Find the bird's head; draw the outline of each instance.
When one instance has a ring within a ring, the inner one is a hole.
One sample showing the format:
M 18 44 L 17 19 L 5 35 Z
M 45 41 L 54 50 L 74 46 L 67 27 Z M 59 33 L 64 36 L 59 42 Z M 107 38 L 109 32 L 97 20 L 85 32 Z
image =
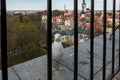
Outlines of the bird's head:
M 54 41 L 59 42 L 61 41 L 61 35 L 57 33 L 57 34 L 54 35 Z

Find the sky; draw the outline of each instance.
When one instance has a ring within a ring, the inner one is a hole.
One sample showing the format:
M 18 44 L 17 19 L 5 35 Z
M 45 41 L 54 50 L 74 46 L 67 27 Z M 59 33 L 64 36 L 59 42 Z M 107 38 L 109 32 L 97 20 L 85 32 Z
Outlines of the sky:
M 47 0 L 6 0 L 7 8 L 7 10 L 43 10 L 47 9 Z M 63 10 L 64 10 L 64 5 L 66 5 L 66 8 L 69 10 L 73 10 L 73 6 L 74 8 L 73 4 L 74 0 L 52 0 L 52 7 L 53 11 L 54 9 Z M 103 10 L 103 0 L 95 0 L 95 10 Z M 108 10 L 112 10 L 112 5 L 113 1 L 112 3 L 113 0 L 106 0 L 108 1 L 107 4 L 107 8 Z M 86 4 L 87 8 L 90 8 L 90 4 L 91 2 L 90 1 L 92 0 L 85 0 L 87 5 Z M 82 0 L 78 0 L 78 9 L 81 10 L 81 6 Z M 116 9 L 119 9 L 119 0 L 116 0 Z

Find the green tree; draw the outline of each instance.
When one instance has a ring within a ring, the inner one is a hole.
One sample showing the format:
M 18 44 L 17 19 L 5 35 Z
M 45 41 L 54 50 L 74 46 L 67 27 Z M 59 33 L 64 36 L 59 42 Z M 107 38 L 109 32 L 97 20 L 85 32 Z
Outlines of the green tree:
M 31 19 L 27 16 L 23 16 L 23 21 L 21 22 L 26 23 L 31 23 Z
M 57 10 L 53 10 L 52 15 L 53 16 L 57 16 L 65 14 L 64 13 L 64 11 Z
M 43 50 L 47 50 L 43 47 L 46 47 L 46 41 L 47 39 L 46 34 L 46 30 L 44 28 L 40 29 L 38 29 L 38 28 L 32 21 L 29 16 L 23 16 L 23 20 L 21 24 L 21 22 L 19 22 L 19 16 L 10 16 L 12 17 L 7 17 L 7 36 L 8 40 L 7 38 L 8 51 L 7 49 L 8 53 L 8 58 L 9 66 L 11 66 L 19 63 L 33 58 L 38 57 L 45 54 L 45 51 Z

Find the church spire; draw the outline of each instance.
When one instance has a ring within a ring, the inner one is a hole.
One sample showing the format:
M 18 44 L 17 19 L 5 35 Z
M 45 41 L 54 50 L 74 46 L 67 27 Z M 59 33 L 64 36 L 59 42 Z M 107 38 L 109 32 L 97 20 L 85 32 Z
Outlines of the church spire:
M 85 0 L 83 0 L 83 1 L 82 5 L 86 5 Z
M 83 0 L 83 3 L 85 3 L 85 0 Z
M 82 7 L 82 12 L 86 12 L 86 5 L 85 0 L 83 0 Z
M 66 11 L 66 3 L 64 6 L 64 11 Z

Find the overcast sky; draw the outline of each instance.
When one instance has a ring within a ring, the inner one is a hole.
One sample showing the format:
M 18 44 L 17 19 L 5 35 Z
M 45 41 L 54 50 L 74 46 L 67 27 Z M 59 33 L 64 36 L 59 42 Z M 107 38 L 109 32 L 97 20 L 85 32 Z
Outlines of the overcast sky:
M 6 0 L 7 4 L 7 10 L 43 10 L 47 9 L 47 0 Z M 52 9 L 56 9 L 63 10 L 64 8 L 65 3 L 66 5 L 67 9 L 72 10 L 73 10 L 73 1 L 75 0 L 52 0 Z M 103 10 L 103 0 L 95 0 L 95 9 L 98 10 Z M 109 10 L 112 10 L 112 6 L 113 0 L 106 0 L 108 1 L 107 4 Z M 81 6 L 82 0 L 78 0 L 78 9 L 81 10 Z M 90 1 L 92 0 L 86 0 L 87 8 L 90 8 Z M 119 0 L 116 0 L 116 9 L 119 9 Z

